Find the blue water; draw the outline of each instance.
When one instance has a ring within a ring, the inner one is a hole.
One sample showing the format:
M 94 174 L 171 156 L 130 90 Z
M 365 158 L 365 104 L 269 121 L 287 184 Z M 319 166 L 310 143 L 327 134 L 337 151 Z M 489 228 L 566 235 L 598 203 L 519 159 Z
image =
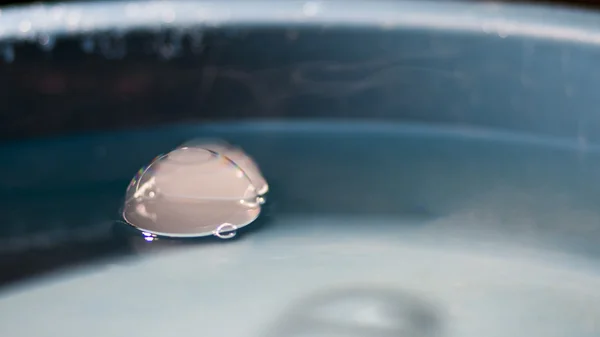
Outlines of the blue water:
M 269 223 L 245 236 L 257 236 L 266 231 L 281 230 L 278 217 L 292 215 L 297 217 L 334 216 L 405 220 L 390 222 L 384 230 L 451 242 L 494 243 L 501 249 L 503 242 L 553 249 L 589 257 L 600 256 L 600 213 L 597 208 L 600 197 L 600 147 L 585 142 L 546 138 L 488 130 L 435 127 L 420 125 L 319 122 L 266 122 L 228 123 L 174 126 L 154 129 L 66 136 L 61 138 L 31 140 L 0 145 L 0 155 L 3 159 L 0 177 L 0 197 L 4 218 L 0 227 L 0 262 L 15 270 L 26 263 L 34 273 L 37 269 L 50 269 L 68 262 L 86 263 L 88 259 L 129 252 L 129 243 L 114 239 L 112 230 L 128 182 L 138 169 L 155 157 L 192 138 L 222 139 L 241 147 L 256 160 L 270 184 L 269 206 L 264 215 Z M 331 222 L 332 235 L 357 229 L 339 222 Z M 2 276 L 7 280 L 23 274 L 9 271 Z M 13 258 L 28 253 L 26 260 Z

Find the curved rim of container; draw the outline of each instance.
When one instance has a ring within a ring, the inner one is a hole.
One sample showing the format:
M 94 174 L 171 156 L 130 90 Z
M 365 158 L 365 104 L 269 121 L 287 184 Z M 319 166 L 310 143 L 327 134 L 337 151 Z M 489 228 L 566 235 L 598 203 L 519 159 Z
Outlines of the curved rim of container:
M 519 36 L 532 38 L 600 45 L 600 13 L 586 10 L 552 6 L 490 3 L 415 1 L 295 1 L 291 2 L 238 0 L 230 1 L 179 1 L 76 2 L 67 4 L 38 4 L 0 8 L 0 41 L 32 40 L 41 35 L 73 35 L 102 32 L 127 31 L 140 29 L 210 27 L 302 26 L 377 28 L 384 30 L 403 29 L 421 29 L 454 33 L 488 34 L 503 37 Z

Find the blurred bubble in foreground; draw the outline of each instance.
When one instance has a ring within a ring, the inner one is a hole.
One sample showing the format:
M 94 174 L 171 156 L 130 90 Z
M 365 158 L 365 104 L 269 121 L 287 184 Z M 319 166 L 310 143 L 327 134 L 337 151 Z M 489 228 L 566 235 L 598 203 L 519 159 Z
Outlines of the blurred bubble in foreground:
M 225 239 L 235 236 L 237 229 L 249 225 L 259 216 L 268 189 L 268 185 L 255 162 L 240 149 L 223 142 L 195 140 L 185 144 L 166 154 L 157 157 L 147 166 L 141 169 L 128 186 L 123 211 L 123 218 L 127 223 L 143 232 L 147 236 L 162 236 L 175 238 L 213 236 Z

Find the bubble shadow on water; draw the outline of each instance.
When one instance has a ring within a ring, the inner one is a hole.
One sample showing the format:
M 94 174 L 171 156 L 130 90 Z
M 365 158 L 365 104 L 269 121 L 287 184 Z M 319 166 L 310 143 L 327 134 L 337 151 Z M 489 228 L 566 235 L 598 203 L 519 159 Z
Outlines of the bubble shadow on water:
M 361 287 L 348 287 L 323 290 L 312 294 L 289 306 L 274 324 L 260 335 L 266 337 L 325 336 L 366 337 L 440 337 L 444 335 L 443 318 L 440 308 L 419 296 L 403 290 L 382 288 L 375 286 L 365 286 Z

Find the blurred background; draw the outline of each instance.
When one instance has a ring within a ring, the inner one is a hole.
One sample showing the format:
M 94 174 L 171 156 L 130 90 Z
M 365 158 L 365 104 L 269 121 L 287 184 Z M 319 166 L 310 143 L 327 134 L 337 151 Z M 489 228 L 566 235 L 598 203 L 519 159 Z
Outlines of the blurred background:
M 82 243 L 81 247 L 67 246 L 53 248 L 52 253 L 35 251 L 20 251 L 14 254 L 0 254 L 0 286 L 4 284 L 41 271 L 54 268 L 58 265 L 71 263 L 79 261 L 88 261 L 92 256 L 97 256 L 99 252 L 114 252 L 115 248 L 112 242 L 99 241 Z M 530 1 L 505 0 L 496 2 L 548 3 L 566 6 L 583 6 L 592 10 L 600 9 L 600 0 L 561 0 Z M 19 59 L 27 60 L 28 54 L 34 55 L 29 64 L 21 65 L 11 65 L 11 69 L 18 67 L 29 67 L 36 62 L 35 54 L 28 49 L 19 50 Z M 36 3 L 40 1 L 12 0 L 0 0 L 0 6 Z M 33 124 L 46 125 L 36 120 L 32 125 L 30 121 L 24 124 L 38 136 L 43 130 Z M 86 56 L 94 66 L 103 65 L 105 60 L 101 57 Z M 23 130 L 17 131 L 7 130 L 10 128 L 6 128 L 0 133 L 0 137 L 14 136 L 18 133 L 22 133 Z M 159 65 L 168 72 L 172 70 L 168 65 L 161 63 L 151 63 L 155 70 Z M 147 110 L 147 106 L 137 102 L 139 111 Z M 10 236 L 11 232 L 6 228 L 4 233 L 0 232 L 0 236 Z M 17 214 L 26 212 L 15 207 L 12 213 Z M 53 213 L 62 221 L 64 217 L 59 211 Z M 33 111 L 44 104 L 30 105 Z M 74 2 L 72 1 L 45 1 L 50 3 L 65 2 Z M 107 209 L 116 208 L 118 206 L 110 204 Z M 77 250 L 78 254 L 72 254 L 72 250 Z M 470 1 L 491 2 L 482 0 L 472 0 Z M 442 2 L 458 0 L 438 0 Z M 139 64 L 140 60 L 135 59 L 135 63 Z M 156 104 L 151 99 L 149 104 Z M 48 129 L 53 128 L 50 122 Z M 73 219 L 72 223 L 80 223 Z M 74 47 L 79 49 L 79 44 Z M 126 66 L 118 69 L 126 69 Z M 119 100 L 120 104 L 125 101 Z M 69 62 L 69 58 L 64 58 Z
M 495 1 L 481 0 L 473 0 L 471 1 L 488 2 L 509 2 L 532 3 L 548 3 L 565 5 L 582 6 L 595 8 L 600 7 L 600 0 L 532 0 L 528 1 L 514 0 L 499 0 Z M 41 1 L 14 0 L 0 0 L 0 4 L 4 5 L 15 4 L 38 3 Z M 75 2 L 73 1 L 43 1 L 49 3 L 55 3 L 60 2 L 64 3 L 69 2 Z M 456 1 L 454 0 L 441 0 L 444 1 Z
M 198 325 L 197 316 L 207 320 L 219 333 L 203 331 L 203 335 L 228 336 L 221 329 L 243 327 L 211 318 L 248 317 L 247 322 L 262 322 L 253 315 L 269 315 L 263 303 L 286 300 L 290 287 L 306 296 L 262 336 L 286 336 L 291 329 L 315 324 L 297 318 L 321 305 L 358 295 L 385 304 L 387 312 L 416 320 L 413 337 L 441 336 L 446 324 L 461 316 L 472 336 L 501 335 L 502 326 L 528 336 L 600 336 L 597 265 L 600 255 L 599 211 L 600 189 L 600 117 L 597 113 L 599 68 L 591 66 L 599 59 L 598 15 L 588 15 L 600 8 L 600 1 L 503 1 L 461 0 L 476 3 L 550 4 L 587 10 L 544 11 L 516 5 L 509 14 L 535 13 L 537 35 L 505 39 L 507 32 L 478 22 L 479 34 L 463 37 L 442 25 L 435 32 L 373 32 L 279 29 L 274 31 L 190 28 L 186 40 L 173 29 L 132 32 L 127 35 L 93 32 L 58 40 L 43 31 L 31 41 L 0 44 L 0 100 L 5 107 L 0 114 L 0 208 L 0 291 L 43 275 L 66 275 L 74 265 L 117 272 L 88 287 L 69 287 L 65 301 L 52 302 L 57 293 L 3 302 L 0 336 L 79 336 L 93 330 L 97 335 L 157 336 L 161 326 Z M 240 145 L 260 164 L 272 187 L 265 221 L 252 226 L 262 234 L 227 246 L 210 244 L 198 254 L 164 262 L 144 275 L 121 268 L 130 258 L 149 252 L 148 243 L 114 230 L 126 187 L 135 172 L 157 155 L 199 135 Z M 330 127 L 288 134 L 287 129 L 248 129 L 197 127 L 87 136 L 86 131 L 167 124 L 177 121 L 229 121 L 248 117 L 280 120 L 334 116 L 349 120 L 366 114 L 374 120 L 436 122 L 461 126 L 437 137 L 438 129 L 407 129 L 397 139 L 395 130 L 366 127 L 360 134 Z M 488 258 L 463 259 L 461 255 L 415 253 L 397 242 L 415 243 L 415 237 L 426 245 L 444 239 L 451 245 L 486 248 L 515 264 L 496 263 Z M 562 15 L 591 30 L 580 45 L 567 45 L 571 30 L 554 40 L 548 38 Z M 328 284 L 377 280 L 388 279 L 394 290 L 332 288 Z M 33 323 L 21 324 L 21 314 L 58 325 L 68 316 L 75 325 L 58 334 Z M 26 19 L 16 25 L 8 10 L 1 11 L 0 24 L 38 33 Z M 75 130 L 80 138 L 34 139 Z M 130 303 L 149 324 L 132 324 Z M 87 321 L 76 314 L 85 303 L 93 303 Z M 428 0 L 434 12 L 455 0 Z M 512 134 L 480 132 L 480 126 L 516 132 Z M 185 302 L 190 301 L 194 320 L 175 313 L 186 311 Z M 228 312 L 227 298 L 236 298 L 237 315 Z M 209 0 L 226 12 L 232 8 L 227 1 Z M 226 275 L 210 283 L 194 275 Z M 239 286 L 239 280 L 263 287 L 250 291 Z M 2 6 L 41 2 L 0 0 Z M 377 8 L 368 0 L 362 0 L 359 10 Z M 545 249 L 572 255 L 567 259 L 546 253 Z M 506 252 L 505 243 L 527 251 Z M 521 263 L 533 255 L 541 265 Z M 101 311 L 118 319 L 96 319 Z M 161 24 L 160 16 L 151 16 L 151 26 Z M 423 289 L 425 297 L 402 289 Z M 551 139 L 523 136 L 524 132 L 531 132 Z M 175 324 L 163 324 L 165 317 L 180 320 Z M 475 21 L 488 17 L 475 10 Z M 593 259 L 590 271 L 580 266 Z M 189 281 L 199 293 L 187 292 Z M 218 307 L 202 306 L 222 299 Z M 117 326 L 124 327 L 119 333 L 107 332 Z M 200 282 L 216 291 L 199 289 Z M 279 269 L 269 277 L 270 265 Z M 316 254 L 304 254 L 305 245 Z M 585 271 L 571 274 L 574 266 Z M 293 0 L 293 6 L 310 2 Z M 321 292 L 309 292 L 307 284 Z

